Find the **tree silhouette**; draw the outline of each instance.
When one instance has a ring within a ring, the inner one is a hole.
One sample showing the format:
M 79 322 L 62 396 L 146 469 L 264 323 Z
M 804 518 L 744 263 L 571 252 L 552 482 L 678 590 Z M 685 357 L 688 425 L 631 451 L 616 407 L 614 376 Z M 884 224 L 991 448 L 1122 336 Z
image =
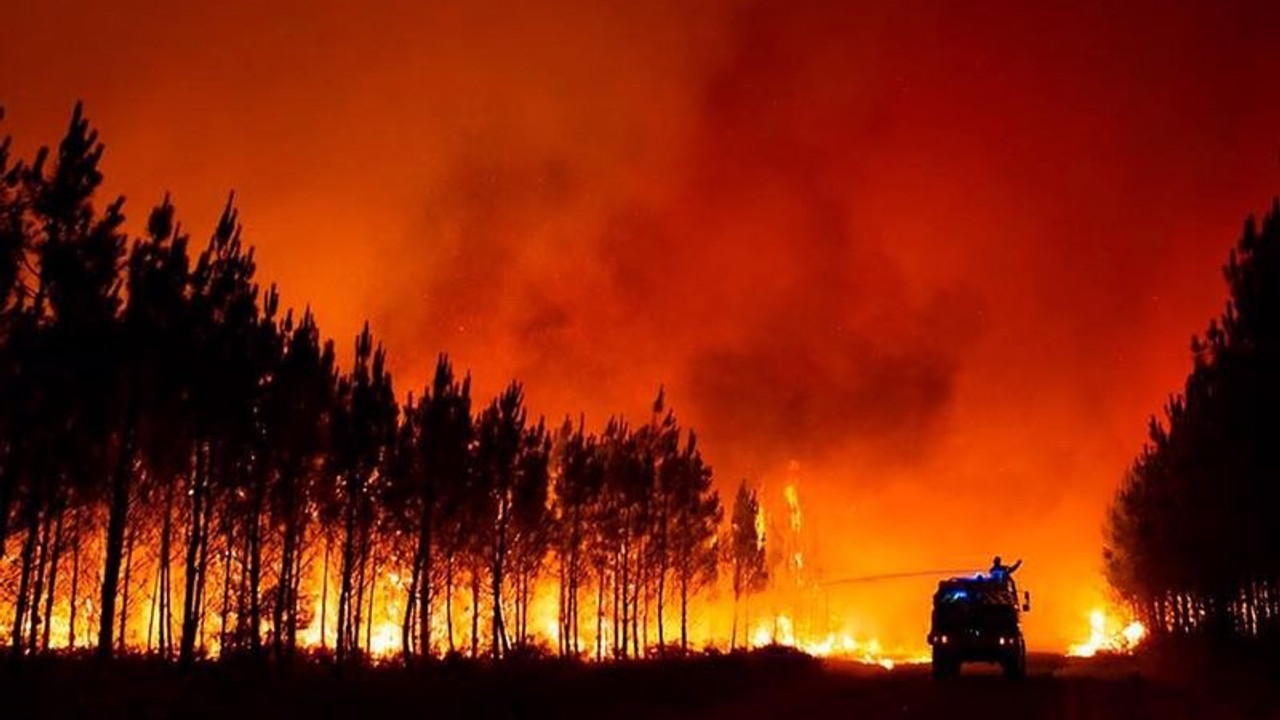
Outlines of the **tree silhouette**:
M 580 590 L 588 581 L 588 571 L 594 564 L 591 558 L 594 538 L 591 532 L 595 513 L 600 512 L 605 473 L 604 457 L 597 438 L 586 433 L 581 418 L 576 427 L 567 418 L 559 434 L 557 457 L 558 476 L 554 488 L 555 507 L 557 516 L 555 544 L 560 570 L 560 650 L 563 655 L 577 656 L 581 653 L 580 634 Z
M 743 479 L 735 496 L 732 512 L 728 547 L 729 559 L 732 570 L 732 587 L 734 598 L 734 613 L 731 646 L 736 648 L 739 607 L 740 601 L 763 589 L 767 582 L 766 552 L 764 532 L 759 519 L 761 510 L 755 490 L 749 489 Z
M 178 501 L 178 490 L 172 479 L 184 473 L 194 439 L 189 398 L 191 347 L 190 265 L 186 249 L 188 239 L 174 223 L 174 208 L 167 195 L 148 217 L 147 236 L 133 245 L 127 263 L 127 302 L 122 323 L 122 346 L 127 354 L 123 379 L 132 407 L 125 415 L 132 415 L 133 438 L 150 486 L 161 512 L 156 590 L 158 639 L 161 654 L 167 657 L 173 650 L 172 625 L 172 554 L 174 539 L 174 515 Z M 122 492 L 116 497 L 125 507 L 114 506 L 117 521 L 127 519 L 128 492 Z
M 496 658 L 510 652 L 510 640 L 504 616 L 503 591 L 512 539 L 516 492 L 523 482 L 524 461 L 528 452 L 537 452 L 537 441 L 526 437 L 526 411 L 523 404 L 523 388 L 514 382 L 482 412 L 477 422 L 476 461 L 477 493 L 483 496 L 484 517 L 492 518 L 482 529 L 489 564 L 488 571 L 491 587 L 491 655 Z
M 449 567 L 445 593 L 452 594 L 452 567 L 457 546 L 456 511 L 456 496 L 465 490 L 470 464 L 470 445 L 473 433 L 470 411 L 470 378 L 456 379 L 447 356 L 440 355 L 433 379 L 416 407 L 407 407 L 404 420 L 407 461 L 404 471 L 409 475 L 408 506 L 414 508 L 408 524 L 417 528 L 409 588 L 402 631 L 405 657 L 412 655 L 411 639 L 416 612 L 419 651 L 422 656 L 430 654 L 431 625 L 436 551 L 439 547 Z M 450 606 L 449 610 L 450 650 L 452 619 Z
M 11 160 L 11 138 L 6 135 L 0 141 L 0 391 L 8 401 L 0 405 L 0 560 L 4 560 L 9 526 L 10 509 L 17 489 L 21 439 L 18 434 L 29 401 L 24 390 L 28 385 L 23 379 L 20 351 L 28 323 L 27 305 L 31 292 L 23 276 L 27 274 L 26 263 L 31 241 L 27 226 L 28 213 L 24 181 L 27 176 L 21 164 Z M 5 115 L 0 107 L 0 121 Z
M 1105 557 L 1107 576 L 1115 589 L 1131 602 L 1149 628 L 1158 633 L 1205 635 L 1214 638 L 1280 638 L 1280 540 L 1274 531 L 1274 512 L 1280 505 L 1280 492 L 1275 481 L 1280 465 L 1271 433 L 1270 413 L 1280 402 L 1280 204 L 1274 204 L 1259 226 L 1251 217 L 1223 272 L 1231 297 L 1222 315 L 1210 322 L 1204 335 L 1191 340 L 1193 366 L 1181 393 L 1169 400 L 1162 419 L 1149 422 L 1148 441 L 1125 478 L 1110 510 Z
M 20 191 L 27 198 L 17 225 L 29 238 L 17 243 L 36 264 L 30 271 L 35 289 L 9 338 L 15 364 L 12 430 L 15 434 L 6 463 L 6 499 L 22 493 L 18 510 L 19 530 L 25 530 L 11 644 L 14 653 L 33 650 L 41 620 L 39 603 L 49 549 L 50 525 L 67 507 L 73 486 L 85 492 L 96 490 L 94 480 L 103 474 L 102 460 L 113 430 L 118 397 L 116 372 L 119 358 L 114 354 L 120 283 L 119 270 L 124 251 L 120 198 L 98 213 L 91 200 L 103 177 L 97 167 L 104 149 L 77 104 L 52 168 L 46 168 L 49 152 L 41 147 L 32 165 L 21 172 Z M 117 535 L 122 537 L 123 519 L 119 517 L 108 537 L 107 567 L 119 559 Z M 116 509 L 125 498 L 118 484 L 113 484 L 111 506 Z
M 335 434 L 335 458 L 337 473 L 341 479 L 339 500 L 343 510 L 344 537 L 341 560 L 336 651 L 340 662 L 357 651 L 363 606 L 366 573 L 371 547 L 378 478 L 394 438 L 397 409 L 389 375 L 385 369 L 385 354 L 381 347 L 375 348 L 367 323 L 355 342 L 355 362 L 350 375 L 339 382 Z
M 471 656 L 507 657 L 535 651 L 534 600 L 551 578 L 559 579 L 559 652 L 580 657 L 584 607 L 596 612 L 595 656 L 641 657 L 653 646 L 666 651 L 669 601 L 680 599 L 681 651 L 687 651 L 689 598 L 715 585 L 722 507 L 693 432 L 680 428 L 660 391 L 647 422 L 634 426 L 614 416 L 597 435 L 580 419 L 553 432 L 528 416 L 521 384 L 513 383 L 478 413 L 473 412 L 470 375 L 459 376 L 444 354 L 420 395 L 397 402 L 386 358 L 367 323 L 356 338 L 351 367 L 341 369 L 313 314 L 282 309 L 275 286 L 260 286 L 253 251 L 244 241 L 233 195 L 228 199 L 207 244 L 194 254 L 168 195 L 150 211 L 141 235 L 126 241 L 122 200 L 96 205 L 103 147 L 78 105 L 56 154 L 41 149 L 29 164 L 11 158 L 9 140 L 0 141 L 0 430 L 0 573 L 8 649 L 15 657 L 84 643 L 85 627 L 96 629 L 99 657 L 144 650 L 187 666 L 212 655 L 288 663 L 306 643 L 332 649 L 339 664 L 386 650 L 384 624 L 393 616 L 405 662 L 456 650 L 455 621 L 469 619 Z M 444 612 L 443 645 L 434 638 L 439 610 Z
M 305 543 L 311 506 L 317 502 L 315 489 L 320 475 L 324 474 L 334 410 L 337 381 L 333 342 L 322 340 L 313 315 L 308 308 L 295 325 L 290 314 L 284 322 L 285 349 L 265 404 L 264 421 L 269 439 L 268 452 L 276 472 L 270 491 L 271 516 L 280 538 L 280 556 L 272 618 L 274 652 L 277 658 L 292 657 L 296 649 L 299 626 L 299 603 Z
M 530 643 L 529 626 L 529 615 L 534 589 L 551 546 L 552 532 L 548 507 L 549 495 L 549 460 L 551 449 L 551 439 L 543 421 L 539 420 L 538 424 L 525 428 L 522 438 L 511 493 L 510 511 L 511 515 L 508 558 L 515 584 L 514 611 L 516 646 L 526 649 Z
M 702 459 L 695 434 L 690 432 L 683 448 L 664 466 L 663 484 L 667 491 L 670 526 L 670 550 L 676 571 L 680 609 L 680 646 L 682 652 L 688 653 L 688 611 L 690 597 L 716 581 L 719 555 L 718 531 L 724 515 L 720 500 L 713 486 L 711 469 Z

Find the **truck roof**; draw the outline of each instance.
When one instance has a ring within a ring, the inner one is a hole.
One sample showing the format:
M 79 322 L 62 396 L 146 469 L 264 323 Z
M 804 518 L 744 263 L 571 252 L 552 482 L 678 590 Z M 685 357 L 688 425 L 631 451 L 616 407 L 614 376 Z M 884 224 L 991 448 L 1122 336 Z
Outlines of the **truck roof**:
M 1007 580 L 979 574 L 972 576 L 955 577 L 940 581 L 934 597 L 935 604 L 965 603 L 1017 605 L 1017 595 Z

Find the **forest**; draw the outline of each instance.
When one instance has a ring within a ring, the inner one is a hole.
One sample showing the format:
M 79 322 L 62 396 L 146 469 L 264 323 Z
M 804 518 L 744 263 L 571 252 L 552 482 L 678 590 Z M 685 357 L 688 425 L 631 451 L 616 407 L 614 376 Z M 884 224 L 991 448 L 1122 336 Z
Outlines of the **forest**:
M 151 209 L 136 238 L 126 231 L 124 198 L 99 199 L 103 145 L 78 104 L 60 145 L 17 159 L 7 138 L 0 147 L 0 620 L 6 624 L 0 642 L 14 658 L 66 650 L 90 652 L 101 658 L 142 653 L 188 665 L 204 658 L 238 656 L 282 662 L 319 653 L 343 664 L 390 656 L 407 663 L 448 655 L 501 658 L 537 654 L 605 658 L 689 653 L 693 601 L 723 586 L 737 601 L 763 588 L 767 577 L 759 501 L 743 480 L 727 513 L 693 431 L 682 426 L 659 388 L 649 417 L 637 424 L 615 416 L 594 432 L 581 418 L 552 422 L 530 414 L 518 381 L 490 400 L 472 398 L 471 379 L 441 354 L 429 383 L 406 392 L 394 386 L 385 352 L 366 323 L 345 362 L 309 310 L 282 309 L 277 289 L 260 281 L 232 197 L 207 242 L 194 244 L 167 196 Z M 533 627 L 535 595 L 550 588 L 555 628 Z
M 1204 639 L 1214 643 L 1276 644 L 1280 635 L 1280 441 L 1273 412 L 1280 404 L 1280 201 L 1276 201 L 1260 222 L 1250 217 L 1223 270 L 1230 297 L 1225 308 L 1190 345 L 1192 366 L 1182 391 L 1169 398 L 1162 417 L 1150 419 L 1147 443 L 1124 479 L 1110 510 L 1104 559 L 1109 582 L 1157 636 Z

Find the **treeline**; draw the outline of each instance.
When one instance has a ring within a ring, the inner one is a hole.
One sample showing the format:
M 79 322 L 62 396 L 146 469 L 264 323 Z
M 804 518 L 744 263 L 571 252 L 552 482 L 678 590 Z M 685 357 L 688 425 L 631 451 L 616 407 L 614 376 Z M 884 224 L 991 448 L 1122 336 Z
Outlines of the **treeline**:
M 1111 584 L 1134 605 L 1149 629 L 1158 634 L 1195 635 L 1221 640 L 1260 639 L 1274 643 L 1280 636 L 1280 444 L 1275 414 L 1280 405 L 1280 204 L 1274 204 L 1260 225 L 1251 217 L 1223 272 L 1231 295 L 1225 309 L 1191 345 L 1193 365 L 1182 392 L 1169 400 L 1162 419 L 1151 419 L 1147 444 L 1131 468 L 1111 507 L 1105 561 Z
M 355 341 L 351 365 L 342 368 L 310 311 L 281 310 L 275 287 L 261 287 L 230 200 L 207 244 L 195 249 L 167 197 L 150 212 L 142 237 L 126 237 L 122 198 L 96 207 L 103 146 L 77 106 L 62 144 L 25 162 L 12 158 L 8 139 L 0 148 L 0 529 L 0 606 L 10 610 L 6 645 L 17 656 L 51 650 L 53 629 L 72 647 L 94 646 L 102 658 L 127 650 L 127 623 L 146 623 L 145 650 L 186 663 L 213 652 L 287 660 L 305 646 L 325 646 L 342 662 L 375 651 L 374 625 L 393 613 L 405 661 L 451 652 L 502 657 L 533 647 L 530 610 L 537 587 L 555 587 L 558 653 L 615 658 L 688 648 L 689 600 L 714 588 L 721 564 L 731 564 L 735 599 L 763 586 L 763 535 L 756 530 L 757 500 L 743 484 L 729 526 L 694 433 L 679 426 L 660 390 L 648 422 L 635 426 L 615 417 L 597 434 L 570 420 L 554 427 L 529 417 L 518 382 L 487 403 L 473 405 L 470 381 L 441 356 L 429 385 L 399 400 L 382 349 L 366 326 Z

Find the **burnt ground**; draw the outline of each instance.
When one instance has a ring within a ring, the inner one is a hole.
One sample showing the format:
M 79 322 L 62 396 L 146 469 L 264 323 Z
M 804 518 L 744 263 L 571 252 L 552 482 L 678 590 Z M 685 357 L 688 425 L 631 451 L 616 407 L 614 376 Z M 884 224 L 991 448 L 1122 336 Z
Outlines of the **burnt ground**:
M 48 659 L 16 665 L 0 661 L 0 718 L 171 718 L 253 720 L 272 718 L 490 718 L 513 717 L 586 718 L 948 718 L 1063 718 L 1280 718 L 1280 677 L 1255 663 L 1156 663 L 1123 657 L 1085 661 L 1046 656 L 1032 658 L 1026 681 L 1006 682 L 994 671 L 968 667 L 960 680 L 936 683 L 925 666 L 898 668 L 891 672 L 850 663 L 792 656 L 759 654 L 597 666 L 552 661 L 494 666 L 464 663 L 416 668 L 370 668 L 336 673 L 332 667 L 308 665 L 288 671 L 253 665 L 203 666 L 181 674 L 173 666 L 138 660 L 101 665 L 85 659 Z

